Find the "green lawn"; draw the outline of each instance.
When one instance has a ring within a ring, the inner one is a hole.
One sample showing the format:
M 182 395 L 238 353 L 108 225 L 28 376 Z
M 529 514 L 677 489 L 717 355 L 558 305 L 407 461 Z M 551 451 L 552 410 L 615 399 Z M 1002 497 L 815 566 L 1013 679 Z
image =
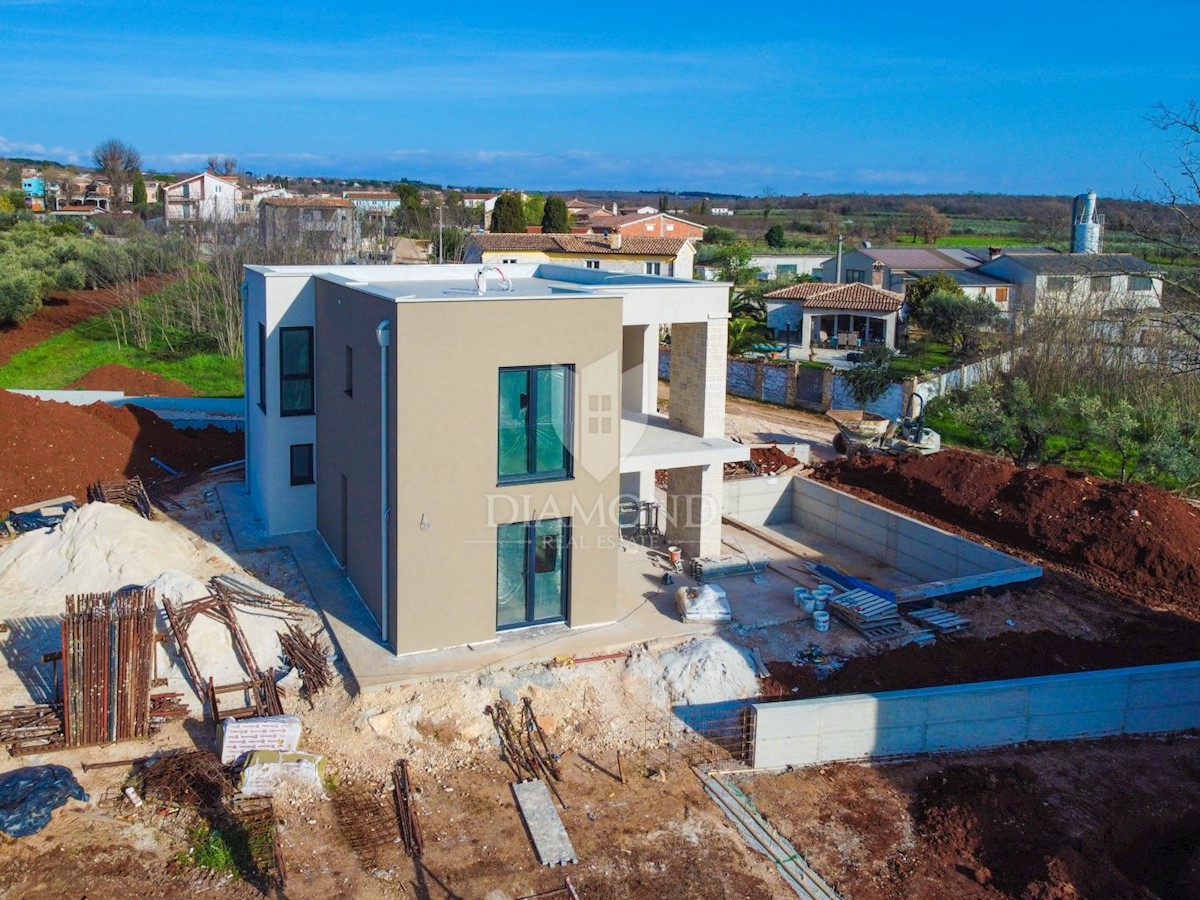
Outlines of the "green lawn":
M 912 341 L 903 355 L 893 359 L 892 366 L 897 378 L 922 375 L 936 368 L 942 369 L 950 366 L 956 361 L 948 345 L 934 342 L 920 342 Z
M 212 353 L 192 353 L 163 349 L 148 352 L 117 343 L 111 322 L 105 317 L 96 317 L 20 353 L 0 368 L 0 388 L 64 389 L 93 369 L 108 364 L 118 364 L 155 373 L 188 384 L 202 396 L 242 396 L 244 392 L 242 361 Z

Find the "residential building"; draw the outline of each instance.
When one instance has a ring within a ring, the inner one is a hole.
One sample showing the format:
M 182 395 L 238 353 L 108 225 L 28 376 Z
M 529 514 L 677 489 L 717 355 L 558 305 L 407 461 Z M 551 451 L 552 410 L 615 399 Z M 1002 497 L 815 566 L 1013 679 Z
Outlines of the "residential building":
M 642 213 L 608 216 L 600 218 L 592 217 L 588 223 L 592 229 L 599 233 L 608 234 L 618 231 L 627 237 L 651 237 L 684 238 L 696 241 L 703 240 L 704 226 L 669 214 L 655 212 L 648 214 Z
M 360 214 L 386 216 L 398 209 L 402 203 L 402 199 L 394 193 L 381 191 L 345 191 L 342 195 L 344 199 L 349 199 Z
M 908 283 L 917 280 L 912 271 L 931 272 L 961 270 L 976 267 L 985 259 L 971 251 L 948 248 L 870 248 L 864 247 L 847 251 L 841 255 L 841 278 L 838 277 L 838 256 L 830 257 L 821 266 L 821 280 L 827 283 L 872 283 L 874 264 L 882 264 L 882 288 L 902 293 Z
M 821 279 L 823 274 L 822 266 L 831 259 L 830 254 L 763 254 L 750 257 L 748 264 L 751 268 L 758 268 L 762 280 L 771 280 L 782 277 L 795 276 L 808 276 Z
M 321 255 L 333 262 L 344 263 L 352 260 L 359 245 L 359 231 L 353 203 L 349 199 L 330 197 L 267 197 L 259 202 L 258 218 L 260 241 L 267 246 L 301 244 L 313 253 Z
M 494 267 L 471 265 L 306 267 L 248 267 L 244 283 L 247 489 L 253 509 L 268 534 L 316 530 L 342 565 L 387 642 L 398 655 L 488 641 L 507 631 L 530 626 L 585 627 L 613 621 L 617 614 L 620 500 L 653 499 L 655 470 L 670 469 L 664 520 L 667 540 L 693 556 L 719 555 L 723 462 L 749 458 L 746 446 L 723 439 L 728 286 L 599 271 L 544 263 Z M 657 415 L 657 336 L 664 325 L 671 326 L 673 370 L 671 418 Z
M 1101 317 L 1121 311 L 1156 308 L 1161 305 L 1163 287 L 1161 271 L 1138 257 L 1128 254 L 1072 253 L 1030 254 L 1015 252 L 1000 255 L 979 266 L 978 272 L 1013 284 L 1013 307 L 1024 315 L 1053 315 L 1069 312 Z
M 238 215 L 241 190 L 235 180 L 205 171 L 166 186 L 164 190 L 164 217 L 167 223 L 186 222 L 209 222 L 232 221 Z
M 479 210 L 481 214 L 481 227 L 485 230 L 491 227 L 492 216 L 495 206 L 500 194 L 484 193 L 463 193 L 462 198 L 462 204 L 464 208 Z
M 894 349 L 899 313 L 904 303 L 904 294 L 885 290 L 881 286 L 858 283 L 844 284 L 829 284 L 810 282 L 792 285 L 766 294 L 767 324 L 774 332 L 775 336 L 799 343 L 803 347 L 817 346 L 854 349 L 875 343 Z
M 626 237 L 619 232 L 609 236 L 566 234 L 528 234 L 488 233 L 470 235 L 464 253 L 464 262 L 503 265 L 548 262 L 619 273 L 655 275 L 688 279 L 692 278 L 695 253 L 692 241 L 682 238 L 642 237 Z

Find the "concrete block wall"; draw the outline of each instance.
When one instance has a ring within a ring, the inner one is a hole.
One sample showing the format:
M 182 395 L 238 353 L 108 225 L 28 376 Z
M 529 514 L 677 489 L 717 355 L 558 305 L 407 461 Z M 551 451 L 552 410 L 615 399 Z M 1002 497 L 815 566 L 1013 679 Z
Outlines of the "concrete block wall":
M 817 534 L 875 558 L 924 582 L 939 582 L 989 573 L 1033 569 L 1011 556 L 852 496 L 822 483 L 805 478 L 796 478 L 792 487 L 792 521 Z
M 795 479 L 790 476 L 782 477 L 761 477 L 736 479 L 725 482 L 723 494 L 723 514 L 752 526 L 763 526 L 791 522 L 793 514 L 792 505 L 792 485 Z
M 872 694 L 848 695 L 753 705 L 754 737 L 752 766 L 759 768 L 809 765 L 834 761 L 920 753 L 966 751 L 1033 741 L 1051 741 L 1200 729 L 1200 661 Z

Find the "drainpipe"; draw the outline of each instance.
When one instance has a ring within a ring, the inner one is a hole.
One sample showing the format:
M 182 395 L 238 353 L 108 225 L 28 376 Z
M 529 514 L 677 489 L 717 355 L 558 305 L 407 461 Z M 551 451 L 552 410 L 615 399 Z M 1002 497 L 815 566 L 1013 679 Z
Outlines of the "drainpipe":
M 388 348 L 391 342 L 390 322 L 385 320 L 380 322 L 376 329 L 377 340 L 380 348 L 380 479 L 381 591 L 381 627 L 382 639 L 386 646 L 389 640 L 389 568 L 390 556 L 388 525 L 390 510 L 388 506 L 389 486 L 388 457 L 388 433 L 389 427 L 388 404 Z

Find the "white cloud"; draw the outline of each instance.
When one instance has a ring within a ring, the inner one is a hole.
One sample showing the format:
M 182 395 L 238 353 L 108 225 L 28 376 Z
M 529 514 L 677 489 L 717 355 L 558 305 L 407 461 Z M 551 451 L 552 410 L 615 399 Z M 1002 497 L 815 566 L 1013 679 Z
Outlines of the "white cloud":
M 17 156 L 41 159 L 49 159 L 60 162 L 72 164 L 79 164 L 82 157 L 78 152 L 65 147 L 47 147 L 43 144 L 13 141 L 0 135 L 0 155 L 11 156 Z M 5 0 L 0 0 L 0 5 L 4 4 Z

